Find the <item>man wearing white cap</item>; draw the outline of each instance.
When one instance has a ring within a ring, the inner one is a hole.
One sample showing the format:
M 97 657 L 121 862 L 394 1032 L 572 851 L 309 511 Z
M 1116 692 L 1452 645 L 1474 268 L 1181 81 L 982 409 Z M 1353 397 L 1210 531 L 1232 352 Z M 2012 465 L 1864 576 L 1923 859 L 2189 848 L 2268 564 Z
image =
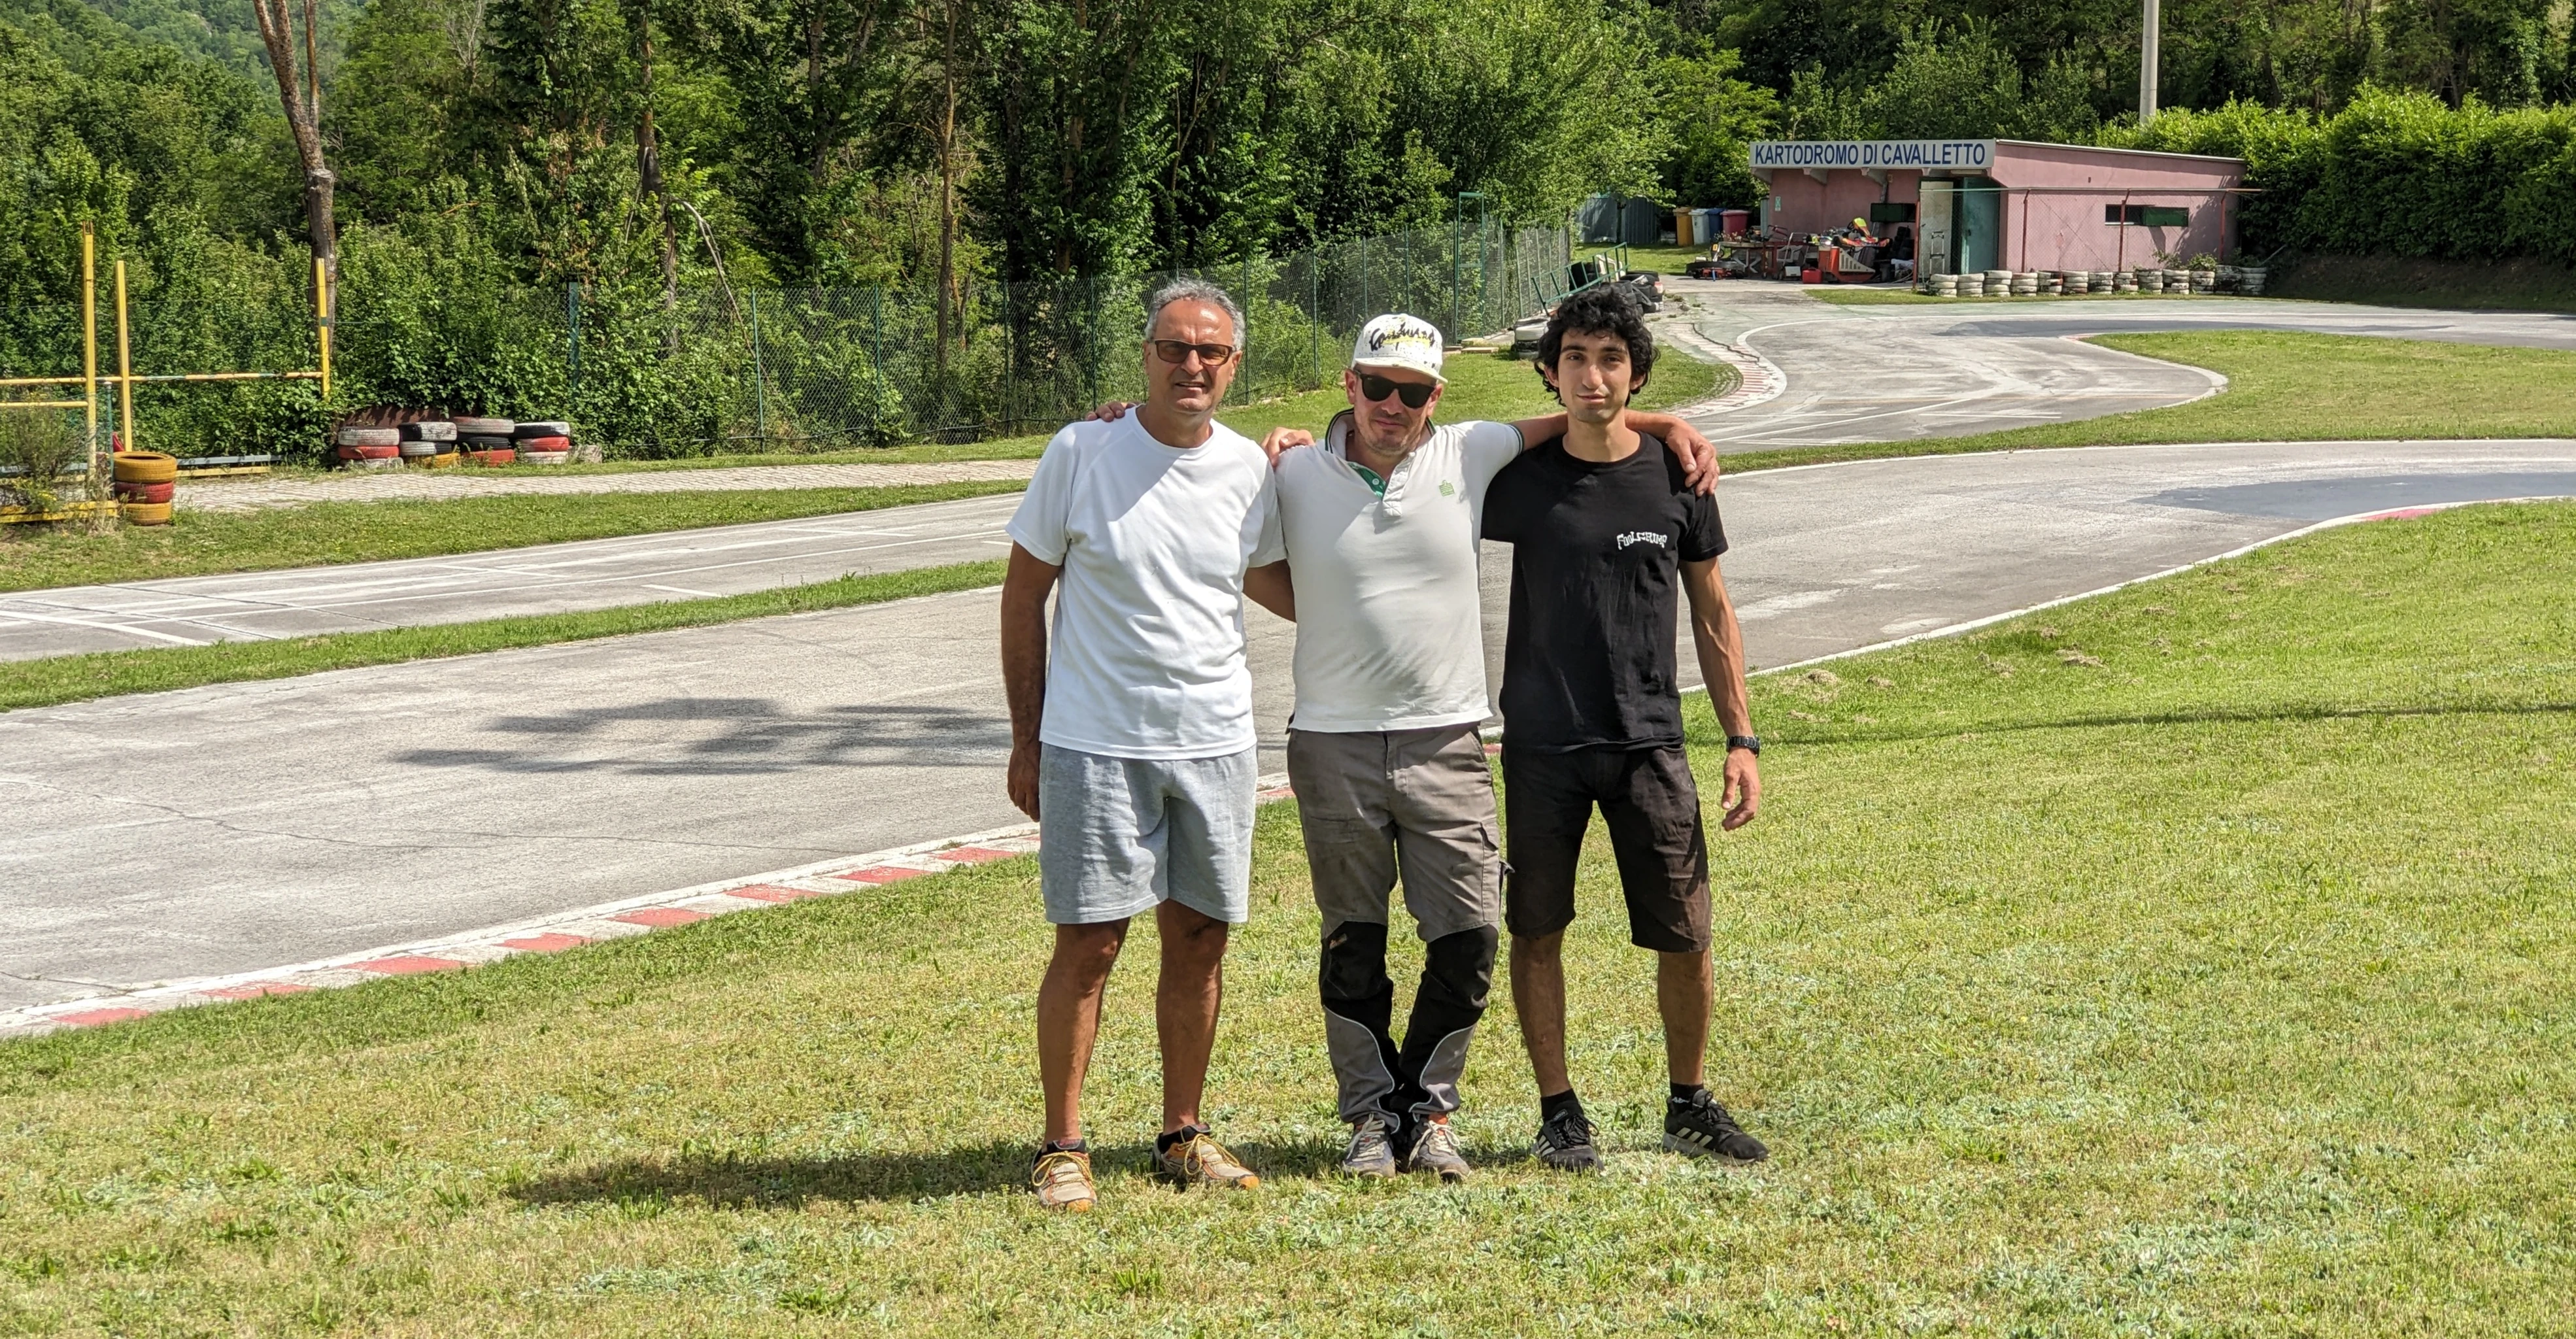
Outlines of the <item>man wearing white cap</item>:
M 1319 983 L 1342 1118 L 1354 1127 L 1343 1170 L 1368 1177 L 1415 1169 L 1462 1181 L 1470 1170 L 1449 1127 L 1471 1035 L 1486 1006 L 1501 919 L 1501 872 L 1493 782 L 1477 726 L 1489 714 L 1476 554 L 1486 485 L 1527 446 L 1564 432 L 1563 414 L 1518 423 L 1432 423 L 1444 385 L 1442 335 L 1430 322 L 1398 313 L 1375 318 L 1360 332 L 1344 382 L 1351 409 L 1335 417 L 1322 443 L 1276 455 L 1279 506 L 1299 629 L 1294 658 L 1296 701 L 1286 748 L 1323 929 Z M 1391 1035 L 1393 986 L 1385 967 L 1390 895 L 1399 878 L 1427 957 L 1402 1045 Z M 1628 425 L 1673 443 L 1705 491 L 1716 482 L 1715 452 L 1695 430 L 1669 415 L 1633 413 Z M 1306 433 L 1279 429 L 1263 445 L 1276 451 L 1313 441 Z

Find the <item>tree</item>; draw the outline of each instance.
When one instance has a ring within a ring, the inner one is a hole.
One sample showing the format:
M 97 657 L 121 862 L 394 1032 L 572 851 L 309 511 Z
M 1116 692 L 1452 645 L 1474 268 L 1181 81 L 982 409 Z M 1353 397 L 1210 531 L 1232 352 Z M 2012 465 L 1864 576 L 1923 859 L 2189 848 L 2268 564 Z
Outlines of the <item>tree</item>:
M 337 230 L 333 214 L 335 177 L 326 163 L 321 136 L 321 95 L 315 29 L 314 0 L 304 0 L 302 8 L 304 57 L 300 76 L 295 51 L 295 28 L 286 0 L 252 0 L 262 41 L 268 55 L 302 171 L 308 242 L 313 258 L 320 264 L 326 293 L 336 281 L 338 253 Z

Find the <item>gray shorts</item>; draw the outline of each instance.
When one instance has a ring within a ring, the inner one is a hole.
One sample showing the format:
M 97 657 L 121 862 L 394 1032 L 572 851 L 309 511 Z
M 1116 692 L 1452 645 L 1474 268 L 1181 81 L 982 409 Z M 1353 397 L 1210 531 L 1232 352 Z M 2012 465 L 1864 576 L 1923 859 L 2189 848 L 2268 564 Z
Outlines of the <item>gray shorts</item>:
M 1473 725 L 1402 731 L 1351 733 L 1289 731 L 1286 762 L 1297 799 L 1315 894 L 1326 936 L 1346 920 L 1382 925 L 1389 922 L 1389 897 L 1401 874 L 1405 901 L 1425 942 L 1501 921 L 1501 863 L 1496 837 L 1496 793 L 1481 738 Z
M 1211 758 L 1150 760 L 1101 756 L 1048 744 L 1042 746 L 1039 781 L 1041 886 L 1047 921 L 1058 925 L 1118 922 L 1151 909 L 1168 898 L 1225 923 L 1247 922 L 1257 768 L 1256 749 Z

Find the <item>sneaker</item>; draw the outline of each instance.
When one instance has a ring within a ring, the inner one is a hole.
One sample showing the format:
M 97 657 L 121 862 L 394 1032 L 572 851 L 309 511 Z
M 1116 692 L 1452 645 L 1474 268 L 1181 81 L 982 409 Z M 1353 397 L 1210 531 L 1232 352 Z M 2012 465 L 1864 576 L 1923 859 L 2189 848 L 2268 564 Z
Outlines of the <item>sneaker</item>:
M 1543 1123 L 1533 1146 L 1532 1155 L 1540 1162 L 1555 1169 L 1583 1173 L 1598 1173 L 1604 1168 L 1594 1141 L 1594 1126 L 1577 1111 L 1567 1111 Z
M 1340 1164 L 1340 1170 L 1348 1175 L 1372 1178 L 1394 1178 L 1398 1173 L 1398 1162 L 1393 1146 L 1390 1122 L 1386 1116 L 1370 1114 L 1355 1122 L 1349 1146 Z
M 1095 1192 L 1088 1155 L 1079 1151 L 1056 1149 L 1042 1151 L 1036 1161 L 1031 1175 L 1032 1187 L 1042 1206 L 1048 1209 L 1079 1213 L 1091 1211 L 1095 1201 Z
M 1712 1157 L 1731 1163 L 1746 1164 L 1764 1161 L 1768 1156 L 1767 1147 L 1742 1129 L 1728 1111 L 1703 1089 L 1688 1099 L 1668 1098 L 1664 1140 L 1666 1150 L 1694 1157 Z
M 1451 1126 L 1444 1122 L 1426 1122 L 1404 1160 L 1408 1170 L 1435 1172 L 1444 1183 L 1464 1183 L 1468 1178 L 1471 1170 L 1459 1147 L 1457 1136 Z
M 1203 1126 L 1189 1128 L 1184 1138 L 1156 1154 L 1157 1172 L 1185 1189 L 1197 1185 L 1251 1189 L 1259 1187 L 1260 1178 L 1246 1167 Z

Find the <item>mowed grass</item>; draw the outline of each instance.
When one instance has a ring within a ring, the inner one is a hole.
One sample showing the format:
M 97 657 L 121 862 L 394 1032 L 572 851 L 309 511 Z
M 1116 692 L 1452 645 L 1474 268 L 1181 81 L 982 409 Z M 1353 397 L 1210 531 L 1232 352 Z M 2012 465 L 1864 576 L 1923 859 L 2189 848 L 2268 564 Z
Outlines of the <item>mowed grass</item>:
M 180 511 L 177 524 L 166 527 L 119 527 L 100 534 L 74 527 L 0 526 L 0 591 L 420 557 L 860 511 L 1021 491 L 1023 482 L 1002 481 L 880 487 L 503 496 L 442 501 L 324 503 L 243 514 Z
M 992 560 L 839 578 L 737 595 L 655 602 L 596 610 L 510 617 L 268 641 L 242 641 L 0 661 L 0 712 L 135 693 L 168 691 L 217 683 L 281 678 L 347 668 L 472 655 L 509 649 L 804 613 L 1000 584 L 1007 562 Z
M 0 1045 L 0 1330 L 37 1334 L 1127 1334 L 2472 1335 L 2565 1333 L 2576 1246 L 2576 560 L 2576 507 L 2524 505 L 2347 528 L 1978 633 L 1758 681 L 1768 795 L 1758 823 L 1715 841 L 1720 1009 L 1712 1081 L 1777 1156 L 1737 1171 L 1660 1153 L 1661 1056 L 1648 956 L 1629 947 L 1597 834 L 1570 943 L 1574 1073 L 1613 1150 L 1607 1177 L 1568 1180 L 1523 1160 L 1535 1102 L 1503 993 L 1468 1070 L 1463 1130 L 1483 1173 L 1471 1187 L 1343 1184 L 1312 974 L 1315 925 L 1291 805 L 1262 811 L 1253 920 L 1236 939 L 1210 1114 L 1269 1179 L 1253 1194 L 1174 1194 L 1142 1175 L 1156 1107 L 1149 926 L 1140 925 L 1113 987 L 1090 1100 L 1104 1199 L 1088 1217 L 1046 1217 L 1019 1186 L 1038 1127 L 1029 1010 L 1047 942 L 1030 861 L 1008 862 L 541 958 Z M 1692 729 L 1708 786 L 1716 729 L 1695 698 Z M 1400 995 L 1419 954 L 1400 933 Z
M 1747 452 L 1726 457 L 1729 471 L 1843 460 L 2073 446 L 2190 442 L 2439 439 L 2576 436 L 2576 351 L 2260 330 L 2228 330 L 2099 335 L 2091 340 L 2108 348 L 2210 369 L 2229 377 L 2225 391 L 2184 405 L 1958 437 Z

